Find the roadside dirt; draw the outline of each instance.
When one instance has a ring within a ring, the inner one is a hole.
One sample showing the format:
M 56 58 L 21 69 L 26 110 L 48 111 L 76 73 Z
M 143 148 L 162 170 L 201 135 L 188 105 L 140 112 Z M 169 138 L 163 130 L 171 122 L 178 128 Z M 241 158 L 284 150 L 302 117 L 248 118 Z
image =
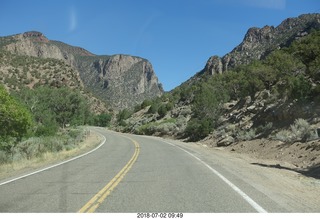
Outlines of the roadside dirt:
M 304 144 L 299 143 L 295 143 L 291 145 L 285 145 L 278 141 L 271 141 L 264 139 L 238 143 L 227 147 L 212 147 L 213 141 L 193 143 L 186 143 L 178 142 L 179 145 L 198 154 L 205 160 L 219 166 L 241 179 L 240 181 L 244 181 L 278 204 L 278 208 L 273 211 L 278 212 L 315 212 L 320 213 L 320 180 L 319 176 L 320 150 L 319 151 L 320 140 L 315 141 Z M 266 207 L 269 204 L 265 203 Z
M 281 169 L 285 169 L 297 172 L 305 176 L 312 177 L 316 179 L 320 179 L 320 140 L 311 141 L 306 143 L 297 142 L 292 144 L 284 143 L 280 141 L 277 141 L 265 139 L 258 139 L 256 140 L 239 142 L 226 147 L 222 147 L 223 150 L 228 151 L 234 154 L 243 154 L 253 158 L 261 160 L 254 165 L 259 165 L 265 167 Z M 213 140 L 208 140 L 210 141 L 200 142 L 202 144 L 214 148 L 216 144 Z

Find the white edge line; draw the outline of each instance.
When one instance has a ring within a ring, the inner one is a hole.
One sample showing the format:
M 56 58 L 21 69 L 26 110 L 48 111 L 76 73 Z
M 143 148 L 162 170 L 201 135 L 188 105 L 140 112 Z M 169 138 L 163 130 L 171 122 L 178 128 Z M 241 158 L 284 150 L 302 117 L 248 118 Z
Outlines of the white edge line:
M 189 152 L 174 144 L 164 141 L 164 142 L 168 144 L 176 147 L 187 153 L 199 161 L 208 168 L 216 175 L 221 179 L 228 185 L 236 192 L 246 201 L 258 212 L 261 213 L 268 213 L 268 212 L 251 198 L 239 188 L 231 182 L 220 173 L 209 165 L 196 156 Z
M 0 183 L 0 186 L 11 183 L 12 182 L 22 179 L 35 174 L 51 169 L 69 162 L 73 161 L 89 154 L 95 151 L 101 147 L 106 141 L 106 137 L 99 133 L 97 133 L 105 139 L 102 142 L 102 143 L 92 150 L 76 157 L 70 159 L 53 165 L 39 170 L 28 174 L 23 175 L 19 177 L 17 177 L 13 179 Z

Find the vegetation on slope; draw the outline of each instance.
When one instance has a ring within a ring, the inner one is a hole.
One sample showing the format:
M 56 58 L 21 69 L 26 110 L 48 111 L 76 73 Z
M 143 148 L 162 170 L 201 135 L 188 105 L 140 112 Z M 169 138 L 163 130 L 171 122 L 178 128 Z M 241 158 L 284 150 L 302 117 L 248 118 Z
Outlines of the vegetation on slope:
M 146 122 L 140 123 L 145 127 L 148 122 L 156 125 L 155 121 L 167 116 L 175 118 L 179 115 L 171 110 L 159 110 L 161 106 L 169 105 L 175 109 L 184 106 L 191 105 L 192 112 L 191 119 L 187 118 L 188 122 L 183 132 L 180 131 L 180 137 L 190 138 L 189 140 L 194 141 L 202 139 L 222 124 L 221 119 L 226 111 L 223 106 L 227 101 L 244 100 L 247 98 L 254 100 L 259 92 L 266 91 L 270 94 L 268 98 L 268 104 L 270 105 L 281 99 L 288 102 L 294 102 L 298 104 L 309 103 L 313 103 L 319 106 L 320 98 L 320 31 L 314 31 L 307 36 L 294 41 L 289 47 L 274 51 L 261 61 L 254 61 L 247 65 L 238 66 L 222 74 L 217 74 L 213 76 L 204 75 L 196 80 L 191 80 L 183 84 L 172 91 L 159 98 L 154 99 L 135 107 L 137 111 L 149 106 L 149 109 L 144 113 Z M 128 131 L 132 131 L 134 127 L 130 123 L 130 117 L 132 113 L 121 119 L 121 125 L 126 126 L 123 130 Z M 151 131 L 146 134 L 157 134 Z M 264 126 L 270 128 L 270 123 Z M 263 132 L 263 127 L 259 132 Z
M 74 139 L 82 139 L 84 135 L 84 130 L 76 128 L 77 126 L 90 125 L 107 126 L 111 119 L 111 115 L 107 114 L 102 114 L 96 115 L 90 111 L 89 102 L 81 95 L 79 91 L 65 87 L 61 88 L 43 87 L 38 87 L 34 89 L 25 88 L 11 95 L 1 85 L 0 90 L 0 122 L 1 128 L 0 137 L 1 141 L 0 148 L 0 162 L 9 162 L 16 158 L 16 154 L 29 159 L 34 156 L 38 156 L 48 151 L 58 151 L 72 148 L 74 144 Z
M 12 90 L 18 90 L 26 86 L 31 87 L 45 85 L 57 87 L 68 86 L 68 87 L 79 88 L 83 87 L 81 81 L 79 77 L 72 67 L 66 64 L 60 60 L 46 58 L 48 59 L 39 58 L 28 56 L 16 55 L 6 51 L 0 49 L 0 82 Z
M 10 52 L 4 47 L 18 41 L 13 35 L 8 37 L 0 37 L 0 151 L 0 163 L 12 162 L 18 159 L 30 159 L 35 156 L 39 156 L 48 151 L 58 151 L 72 148 L 75 144 L 72 142 L 77 142 L 85 136 L 85 131 L 76 127 L 83 125 L 109 126 L 112 116 L 107 110 L 106 104 L 94 97 L 91 93 L 86 91 L 79 74 L 73 67 L 62 60 L 51 58 L 44 58 L 18 54 L 14 51 Z M 93 55 L 80 48 L 69 47 L 80 55 L 86 54 Z

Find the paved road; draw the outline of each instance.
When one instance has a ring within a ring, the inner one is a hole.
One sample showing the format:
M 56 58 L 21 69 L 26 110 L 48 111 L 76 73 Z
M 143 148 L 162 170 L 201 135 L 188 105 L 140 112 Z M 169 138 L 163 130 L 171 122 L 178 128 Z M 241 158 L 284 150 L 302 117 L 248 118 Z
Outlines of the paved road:
M 201 159 L 201 155 L 187 150 L 176 144 L 157 138 L 121 134 L 100 129 L 95 130 L 106 137 L 106 141 L 98 149 L 87 155 L 72 161 L 8 183 L 4 181 L 0 182 L 0 212 L 118 212 L 242 212 L 282 211 L 277 205 L 240 179 L 229 173 L 223 174 L 223 168 L 216 164 L 207 164 L 206 160 Z

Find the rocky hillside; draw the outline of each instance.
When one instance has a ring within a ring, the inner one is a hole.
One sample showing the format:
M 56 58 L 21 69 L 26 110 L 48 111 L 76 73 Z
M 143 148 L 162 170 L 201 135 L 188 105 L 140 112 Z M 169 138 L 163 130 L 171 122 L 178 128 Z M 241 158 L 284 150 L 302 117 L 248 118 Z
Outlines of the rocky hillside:
M 0 48 L 0 84 L 5 86 L 8 89 L 12 91 L 19 91 L 27 87 L 32 89 L 39 86 L 46 86 L 58 88 L 63 87 L 68 87 L 72 89 L 80 91 L 90 103 L 92 112 L 99 113 L 105 112 L 108 110 L 106 104 L 102 101 L 93 96 L 90 92 L 86 92 L 83 83 L 77 70 L 62 60 L 51 58 L 40 58 L 33 55 L 21 55 L 4 50 Z M 0 45 L 12 45 L 13 39 L 9 36 L 4 38 L 0 38 Z M 39 40 L 46 40 L 42 36 Z M 34 53 L 31 50 L 25 50 Z
M 271 166 L 293 170 L 306 175 L 320 177 L 320 67 L 320 14 L 309 14 L 287 19 L 277 27 L 250 28 L 244 38 L 243 42 L 222 58 L 215 56 L 211 57 L 204 69 L 180 86 L 158 98 L 146 101 L 136 107 L 134 112 L 123 111 L 118 118 L 117 130 L 139 134 L 163 136 L 197 142 L 208 147 L 222 147 L 227 151 L 250 154 L 255 157 L 275 160 L 279 162 Z
M 112 108 L 119 109 L 131 107 L 147 98 L 151 98 L 159 96 L 163 93 L 162 87 L 158 81 L 158 79 L 153 70 L 151 63 L 144 59 L 127 55 L 99 56 L 95 55 L 84 49 L 68 45 L 64 43 L 47 39 L 42 33 L 33 31 L 20 34 L 0 38 L 0 45 L 4 50 L 16 55 L 28 56 L 46 59 L 50 59 L 61 60 L 72 68 L 80 77 L 84 87 L 100 99 L 107 102 Z
M 305 14 L 295 18 L 289 18 L 285 20 L 279 25 L 277 27 L 265 25 L 263 28 L 253 27 L 248 30 L 242 42 L 229 53 L 222 57 L 214 56 L 210 57 L 205 67 L 201 72 L 211 75 L 224 72 L 236 66 L 244 64 L 248 64 L 253 60 L 260 60 L 264 58 L 273 51 L 288 46 L 295 40 L 309 34 L 313 29 L 320 29 L 320 14 Z
M 265 137 L 287 128 L 298 118 L 302 118 L 313 124 L 315 129 L 320 113 L 318 93 L 319 85 L 319 43 L 320 14 L 309 14 L 287 19 L 277 27 L 267 26 L 263 28 L 250 28 L 244 38 L 243 42 L 222 58 L 215 56 L 211 57 L 203 70 L 177 88 L 159 98 L 153 100 L 136 107 L 133 116 L 125 121 L 124 130 L 142 134 L 150 134 L 174 136 L 194 140 L 203 139 L 215 130 L 215 139 L 221 141 L 227 138 L 232 141 L 239 139 L 246 139 L 246 135 L 253 137 Z

